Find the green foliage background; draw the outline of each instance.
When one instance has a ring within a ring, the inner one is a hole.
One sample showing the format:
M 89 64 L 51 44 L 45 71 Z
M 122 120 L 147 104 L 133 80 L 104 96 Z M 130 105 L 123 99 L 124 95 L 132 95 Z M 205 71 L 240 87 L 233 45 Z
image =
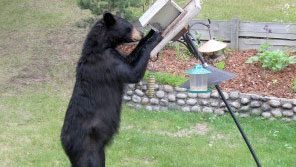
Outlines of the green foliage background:
M 88 9 L 95 15 L 100 15 L 106 11 L 114 12 L 115 13 L 119 13 L 125 17 L 126 18 L 132 20 L 134 20 L 141 15 L 141 14 L 146 8 L 146 6 L 149 6 L 152 2 L 152 0 L 77 0 L 78 6 L 82 9 Z M 143 10 L 138 10 L 141 9 Z
M 258 61 L 261 63 L 262 67 L 273 71 L 278 71 L 282 70 L 291 64 L 296 64 L 296 57 L 294 56 L 290 56 L 286 53 L 285 52 L 280 50 L 272 51 L 268 50 L 270 47 L 271 46 L 267 43 L 265 43 L 260 46 L 258 54 L 249 58 L 246 62 L 246 63 L 250 64 Z

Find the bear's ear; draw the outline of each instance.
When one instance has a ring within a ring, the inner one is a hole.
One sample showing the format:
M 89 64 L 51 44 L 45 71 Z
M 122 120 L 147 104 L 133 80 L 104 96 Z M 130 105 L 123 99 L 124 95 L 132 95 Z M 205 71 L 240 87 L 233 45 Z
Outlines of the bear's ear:
M 104 23 L 105 23 L 107 27 L 109 27 L 113 26 L 116 22 L 115 18 L 114 18 L 113 14 L 112 14 L 108 12 L 104 13 L 103 17 Z

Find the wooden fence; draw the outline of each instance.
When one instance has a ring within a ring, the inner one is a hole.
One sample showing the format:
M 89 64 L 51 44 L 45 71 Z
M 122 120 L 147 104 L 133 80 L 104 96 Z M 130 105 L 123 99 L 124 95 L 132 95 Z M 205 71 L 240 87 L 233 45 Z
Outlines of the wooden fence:
M 296 51 L 296 24 L 285 24 L 266 22 L 251 22 L 241 21 L 238 19 L 234 19 L 230 21 L 211 21 L 211 33 L 213 38 L 229 43 L 231 48 L 239 50 L 254 49 L 258 49 L 262 43 L 267 42 L 272 46 L 272 49 L 282 49 L 292 51 Z M 194 24 L 197 22 L 208 23 L 208 20 L 194 20 L 189 24 L 192 25 L 191 32 L 196 35 L 198 35 L 201 41 L 206 41 L 210 39 L 208 29 L 206 26 L 199 24 Z

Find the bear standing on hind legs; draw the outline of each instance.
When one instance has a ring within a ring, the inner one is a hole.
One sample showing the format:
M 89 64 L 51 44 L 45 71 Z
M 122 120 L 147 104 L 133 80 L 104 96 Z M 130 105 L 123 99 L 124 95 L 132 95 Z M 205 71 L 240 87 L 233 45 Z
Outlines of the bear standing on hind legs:
M 104 150 L 106 145 L 111 141 L 113 136 L 117 131 L 119 127 L 122 98 L 125 83 L 137 83 L 142 79 L 148 63 L 152 49 L 161 41 L 162 37 L 157 33 L 151 30 L 145 38 L 141 39 L 141 34 L 127 21 L 110 13 L 105 13 L 102 20 L 99 20 L 91 29 L 85 41 L 81 57 L 77 65 L 76 72 L 76 81 L 71 99 L 66 113 L 61 135 L 62 146 L 70 160 L 73 167 L 105 167 L 105 154 Z M 116 49 L 119 44 L 136 41 L 140 40 L 140 42 L 130 55 L 126 57 L 120 54 Z

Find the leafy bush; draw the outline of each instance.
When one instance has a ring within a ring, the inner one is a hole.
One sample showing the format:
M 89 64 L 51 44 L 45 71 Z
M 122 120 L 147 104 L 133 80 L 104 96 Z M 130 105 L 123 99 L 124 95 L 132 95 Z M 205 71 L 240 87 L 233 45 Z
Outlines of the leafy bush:
M 219 69 L 222 70 L 226 69 L 225 68 L 225 61 L 222 61 L 215 63 L 214 66 Z
M 174 43 L 174 45 L 173 45 L 176 52 L 176 57 L 178 60 L 185 61 L 189 60 L 190 58 L 191 53 L 190 52 L 183 44 L 178 43 Z
M 296 94 L 296 78 L 295 76 L 292 82 L 292 89 Z
M 251 57 L 245 62 L 250 64 L 256 62 L 260 62 L 263 68 L 269 69 L 273 71 L 279 71 L 291 64 L 295 64 L 296 62 L 296 57 L 294 56 L 295 57 L 290 56 L 284 52 L 280 50 L 274 51 L 269 51 L 270 45 L 266 43 L 262 45 L 261 46 L 257 55 Z
M 130 19 L 132 20 L 136 18 L 135 14 L 138 13 L 139 15 L 139 12 L 135 12 L 140 10 L 138 9 L 143 9 L 143 7 L 148 3 L 144 3 L 144 0 L 77 0 L 77 2 L 78 6 L 82 9 L 88 9 L 95 15 L 100 15 L 104 12 L 107 11 L 114 12 L 118 12 L 122 14 L 125 18 Z
M 152 73 L 154 73 L 157 83 L 161 84 L 165 84 L 173 86 L 179 86 L 187 81 L 188 79 L 184 78 L 186 77 L 171 74 L 162 72 L 156 72 L 146 71 L 144 78 L 144 80 L 147 80 L 148 76 Z

